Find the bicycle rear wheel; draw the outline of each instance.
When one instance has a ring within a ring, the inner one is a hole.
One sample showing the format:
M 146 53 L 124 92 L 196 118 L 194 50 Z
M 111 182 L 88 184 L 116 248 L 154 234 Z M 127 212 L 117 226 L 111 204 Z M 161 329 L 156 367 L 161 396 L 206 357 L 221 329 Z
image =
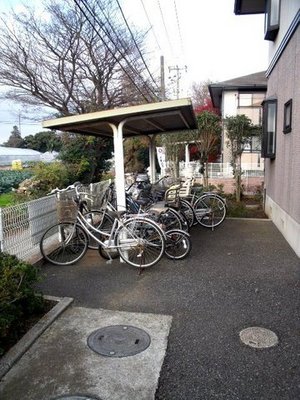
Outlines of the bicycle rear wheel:
M 194 224 L 195 220 L 195 216 L 193 208 L 189 202 L 187 200 L 181 199 L 180 202 L 180 206 L 179 210 L 184 214 L 188 222 L 188 225 L 190 229 Z
M 173 229 L 178 229 L 182 230 L 183 228 L 183 219 L 179 216 L 177 211 L 172 209 L 173 208 L 168 208 L 167 210 L 160 213 L 158 217 L 157 222 L 162 226 L 164 231 L 167 231 Z
M 166 233 L 166 240 L 165 253 L 168 258 L 177 260 L 185 258 L 190 253 L 192 246 L 190 236 L 187 232 L 180 230 L 171 230 Z
M 226 205 L 224 201 L 220 196 L 213 194 L 207 194 L 202 196 L 198 199 L 194 205 L 195 215 L 197 220 L 199 224 L 207 228 L 213 228 L 221 224 L 224 220 L 226 216 Z
M 95 228 L 102 231 L 103 232 L 110 233 L 113 226 L 113 221 L 112 217 L 105 212 L 98 210 L 93 210 L 95 211 L 86 212 L 88 213 L 84 214 L 84 218 Z M 88 247 L 91 249 L 98 249 L 99 247 L 99 243 L 94 239 L 90 236 L 89 238 L 89 242 Z M 98 233 L 90 228 L 91 233 L 98 238 L 102 240 L 103 238 L 100 233 Z
M 155 265 L 161 258 L 164 253 L 165 247 L 165 237 L 163 232 L 159 226 L 154 222 L 146 218 L 138 217 L 134 218 L 131 218 L 125 221 L 116 234 L 115 241 L 116 245 L 117 245 L 120 257 L 127 263 L 135 267 L 144 268 Z
M 88 239 L 87 235 L 81 226 L 73 223 L 58 223 L 47 230 L 43 235 L 40 242 L 40 249 L 44 258 L 51 263 L 57 265 L 70 265 L 80 260 L 86 252 L 88 247 Z

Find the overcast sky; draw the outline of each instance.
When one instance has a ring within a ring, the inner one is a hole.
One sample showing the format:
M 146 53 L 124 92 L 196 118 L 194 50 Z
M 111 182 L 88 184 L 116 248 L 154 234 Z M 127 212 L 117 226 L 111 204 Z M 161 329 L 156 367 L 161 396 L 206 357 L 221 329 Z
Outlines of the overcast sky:
M 233 11 L 235 0 L 118 0 L 127 19 L 132 28 L 151 30 L 148 34 L 147 49 L 149 58 L 150 68 L 154 75 L 159 76 L 160 60 L 162 54 L 165 59 L 165 79 L 166 85 L 172 85 L 172 80 L 176 82 L 176 72 L 174 68 L 178 66 L 181 74 L 180 85 L 180 97 L 190 96 L 189 88 L 192 82 L 200 82 L 209 80 L 214 82 L 222 81 L 268 69 L 268 42 L 263 39 L 264 15 L 236 16 Z M 19 105 L 14 106 L 4 101 L 0 101 L 0 144 L 7 140 L 14 125 L 20 126 L 22 137 L 33 134 L 43 129 L 40 125 L 26 119 Z M 9 6 L 20 7 L 22 1 L 16 0 L 0 0 L 1 11 L 6 11 Z

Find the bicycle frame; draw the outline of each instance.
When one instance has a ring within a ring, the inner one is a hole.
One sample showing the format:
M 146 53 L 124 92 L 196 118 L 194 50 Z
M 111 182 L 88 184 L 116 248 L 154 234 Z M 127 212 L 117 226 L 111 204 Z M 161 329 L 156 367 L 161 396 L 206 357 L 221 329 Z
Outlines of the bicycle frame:
M 117 250 L 121 247 L 125 250 L 129 250 L 130 248 L 143 243 L 143 239 L 130 230 L 125 226 L 120 218 L 115 218 L 110 234 L 102 230 L 96 228 L 91 224 L 86 219 L 82 213 L 78 210 L 77 220 L 77 224 L 81 226 L 89 237 L 91 237 L 100 245 L 106 250 L 108 255 L 111 261 L 110 251 Z M 117 233 L 121 227 L 125 228 L 124 236 L 122 238 L 123 242 L 121 246 L 115 244 L 115 238 Z M 138 224 L 137 215 L 145 221 L 147 221 L 153 225 L 154 221 L 150 219 L 145 217 L 145 214 L 137 214 L 133 215 L 127 215 L 132 217 L 133 221 L 135 218 Z M 94 232 L 108 238 L 104 242 L 97 237 L 91 232 Z M 165 234 L 160 227 L 156 224 L 161 231 L 165 239 Z M 126 237 L 126 230 L 131 237 L 130 239 Z M 75 223 L 74 228 L 75 230 L 76 225 Z

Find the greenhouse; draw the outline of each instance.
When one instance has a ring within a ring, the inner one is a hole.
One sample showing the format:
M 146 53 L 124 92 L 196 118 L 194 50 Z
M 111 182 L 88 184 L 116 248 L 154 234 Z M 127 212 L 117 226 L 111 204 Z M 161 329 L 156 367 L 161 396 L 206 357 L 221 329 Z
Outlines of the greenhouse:
M 30 149 L 16 148 L 0 146 L 0 167 L 3 166 L 12 166 L 14 162 L 18 162 L 22 164 L 35 161 L 41 161 L 41 153 L 37 151 Z

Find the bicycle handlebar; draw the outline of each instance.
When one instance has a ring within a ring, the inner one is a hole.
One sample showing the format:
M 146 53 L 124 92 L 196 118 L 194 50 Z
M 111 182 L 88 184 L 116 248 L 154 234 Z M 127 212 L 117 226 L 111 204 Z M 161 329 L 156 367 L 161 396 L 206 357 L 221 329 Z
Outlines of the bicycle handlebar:
M 77 189 L 78 186 L 82 184 L 79 182 L 74 182 L 74 184 L 70 185 L 65 188 L 61 189 L 57 188 L 51 190 L 51 192 L 46 195 L 50 195 L 58 193 L 65 192 L 71 190 L 75 190 L 77 195 L 79 193 Z

